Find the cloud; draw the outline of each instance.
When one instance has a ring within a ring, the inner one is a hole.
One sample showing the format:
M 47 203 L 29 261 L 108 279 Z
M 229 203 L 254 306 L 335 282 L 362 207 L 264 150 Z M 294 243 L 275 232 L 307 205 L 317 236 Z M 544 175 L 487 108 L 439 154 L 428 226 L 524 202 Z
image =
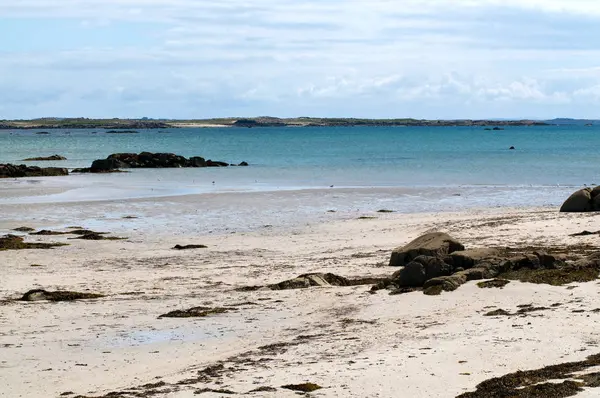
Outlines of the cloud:
M 352 116 L 355 111 L 363 116 L 392 117 L 398 116 L 435 117 L 510 117 L 523 113 L 544 118 L 562 110 L 566 116 L 594 111 L 590 105 L 599 102 L 600 64 L 600 5 L 596 1 L 478 0 L 415 0 L 395 1 L 299 0 L 203 0 L 25 0 L 0 3 L 0 36 L 15 38 L 0 43 L 0 86 L 17 91 L 19 100 L 2 106 L 6 117 L 34 117 L 51 112 L 81 116 L 124 116 L 187 117 L 266 114 L 286 115 L 318 113 L 322 116 Z

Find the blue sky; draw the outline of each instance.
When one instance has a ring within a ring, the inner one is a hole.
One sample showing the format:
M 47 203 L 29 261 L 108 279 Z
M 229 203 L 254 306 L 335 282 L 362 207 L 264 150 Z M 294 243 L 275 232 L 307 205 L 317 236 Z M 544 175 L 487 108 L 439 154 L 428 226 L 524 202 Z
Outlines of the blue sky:
M 0 2 L 0 118 L 32 118 L 45 116 L 195 118 L 268 115 L 286 117 L 290 116 L 457 118 L 546 118 L 559 117 L 600 118 L 600 1 L 591 0 L 219 0 L 22 0 Z

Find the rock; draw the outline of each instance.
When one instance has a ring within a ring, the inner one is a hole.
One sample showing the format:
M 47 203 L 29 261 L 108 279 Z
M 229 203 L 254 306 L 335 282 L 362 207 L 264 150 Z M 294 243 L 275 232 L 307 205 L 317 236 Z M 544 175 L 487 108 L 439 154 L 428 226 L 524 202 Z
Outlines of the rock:
M 592 211 L 593 209 L 591 192 L 592 192 L 591 188 L 584 188 L 572 194 L 563 204 L 560 209 L 560 212 L 585 212 Z
M 183 246 L 178 244 L 174 246 L 173 249 L 178 250 L 184 250 L 199 249 L 203 249 L 209 247 L 205 245 L 187 245 Z
M 101 294 L 91 293 L 86 293 L 67 291 L 56 291 L 52 292 L 41 289 L 35 289 L 29 291 L 23 295 L 20 301 L 41 301 L 45 300 L 50 301 L 71 301 L 83 299 L 91 299 L 100 298 L 105 296 Z
M 516 147 L 512 146 L 508 149 L 511 150 L 515 150 L 515 148 Z
M 48 157 L 36 157 L 23 159 L 23 161 L 58 161 L 67 160 L 67 158 L 56 154 Z
M 124 168 L 128 168 L 129 164 L 121 161 L 118 159 L 110 157 L 106 159 L 94 160 L 89 170 L 93 173 L 97 173 L 104 172 L 116 169 Z
M 203 157 L 199 157 L 198 156 L 194 157 L 191 157 L 189 160 L 191 167 L 207 167 L 206 161 Z
M 489 248 L 478 248 L 474 249 L 458 251 L 452 253 L 444 259 L 446 262 L 452 265 L 456 268 L 461 267 L 465 269 L 472 268 L 478 263 L 485 259 L 493 258 L 499 256 L 499 252 L 497 249 Z
M 108 130 L 110 131 L 106 131 L 105 134 L 139 134 L 139 132 L 134 130 Z
M 14 231 L 21 232 L 31 232 L 35 231 L 35 229 L 30 227 L 28 227 L 22 226 L 24 227 L 19 227 L 14 229 Z
M 209 159 L 209 160 L 206 161 L 206 166 L 209 167 L 225 167 L 229 166 L 229 164 L 225 162 L 215 161 L 213 161 Z
M 441 286 L 443 290 L 448 292 L 453 291 L 459 288 L 463 284 L 467 282 L 467 277 L 463 274 L 458 273 L 453 275 L 433 278 L 425 282 L 423 286 L 424 290 L 430 288 L 434 286 Z
M 399 287 L 420 287 L 428 280 L 437 277 L 450 275 L 452 272 L 452 267 L 439 258 L 427 256 L 418 256 L 418 257 L 393 274 L 391 278 L 393 284 Z
M 0 164 L 0 178 L 9 178 L 32 177 L 60 176 L 64 176 L 68 175 L 68 170 L 65 168 L 58 168 L 54 167 L 42 168 L 35 166 L 18 165 L 8 164 Z
M 249 164 L 247 162 L 243 161 L 237 165 L 240 166 L 249 166 Z
M 402 247 L 394 249 L 392 253 L 389 266 L 404 266 L 417 257 L 421 255 L 436 257 L 443 257 L 454 252 L 465 250 L 464 246 L 445 233 L 437 232 L 427 234 L 419 237 Z
M 501 279 L 494 279 L 492 280 L 486 281 L 478 283 L 477 286 L 480 288 L 502 288 L 511 282 L 509 280 Z
M 494 277 L 500 273 L 488 268 L 473 268 L 456 273 L 455 275 L 464 275 L 467 281 L 480 280 L 485 279 L 489 279 Z

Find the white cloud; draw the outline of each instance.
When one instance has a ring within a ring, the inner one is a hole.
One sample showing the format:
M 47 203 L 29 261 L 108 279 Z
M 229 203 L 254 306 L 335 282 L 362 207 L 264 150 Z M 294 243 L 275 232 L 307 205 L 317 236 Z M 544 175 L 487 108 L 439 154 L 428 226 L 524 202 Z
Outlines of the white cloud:
M 399 104 L 428 117 L 441 117 L 432 102 L 459 116 L 484 109 L 492 117 L 496 105 L 501 118 L 528 107 L 540 117 L 548 116 L 542 106 L 565 106 L 565 112 L 579 111 L 578 101 L 599 102 L 600 44 L 595 39 L 600 33 L 600 2 L 577 0 L 406 0 L 401 2 L 386 0 L 224 0 L 25 0 L 0 3 L 0 18 L 28 23 L 34 30 L 39 21 L 57 21 L 55 28 L 40 32 L 36 40 L 46 43 L 46 51 L 28 50 L 20 40 L 6 50 L 0 43 L 0 85 L 14 89 L 37 87 L 45 93 L 61 93 L 47 97 L 34 90 L 22 89 L 22 98 L 33 97 L 46 98 L 42 103 L 53 107 L 27 106 L 26 100 L 3 106 L 3 112 L 13 117 L 40 116 L 36 112 L 62 110 L 61 114 L 112 116 L 115 109 L 153 116 L 198 116 L 197 103 L 205 104 L 203 116 L 234 114 L 244 110 L 248 115 L 309 110 L 338 112 L 355 110 L 343 103 L 370 101 L 363 114 L 396 117 Z M 121 33 L 107 43 L 86 45 L 86 38 L 106 37 L 118 28 Z M 73 20 L 81 30 L 66 31 L 59 39 L 55 37 L 64 20 Z M 66 49 L 55 49 L 56 42 L 68 47 L 69 37 L 81 37 L 81 43 Z M 141 37 L 140 42 L 121 40 L 130 33 Z

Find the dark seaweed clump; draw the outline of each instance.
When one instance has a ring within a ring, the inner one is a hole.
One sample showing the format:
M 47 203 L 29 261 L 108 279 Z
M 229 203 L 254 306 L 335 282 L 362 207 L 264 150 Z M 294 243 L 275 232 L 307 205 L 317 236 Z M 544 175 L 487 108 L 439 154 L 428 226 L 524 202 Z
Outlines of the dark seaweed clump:
M 600 355 L 589 356 L 585 361 L 565 363 L 528 371 L 520 371 L 503 376 L 487 380 L 479 384 L 476 391 L 462 394 L 456 398 L 561 398 L 574 396 L 583 391 L 585 387 L 600 387 L 600 373 L 594 372 L 582 375 L 574 375 L 574 374 L 600 365 Z M 558 382 L 563 379 L 562 383 Z
M 37 243 L 39 242 L 32 243 L 24 242 L 24 238 L 10 234 L 0 237 L 0 251 L 9 250 L 37 249 L 49 249 L 55 247 L 65 246 L 68 244 L 60 243 Z
M 230 309 L 218 307 L 217 308 L 203 307 L 194 307 L 187 310 L 175 310 L 159 316 L 159 318 L 181 318 L 202 317 L 206 317 L 210 315 L 225 313 L 231 310 Z

